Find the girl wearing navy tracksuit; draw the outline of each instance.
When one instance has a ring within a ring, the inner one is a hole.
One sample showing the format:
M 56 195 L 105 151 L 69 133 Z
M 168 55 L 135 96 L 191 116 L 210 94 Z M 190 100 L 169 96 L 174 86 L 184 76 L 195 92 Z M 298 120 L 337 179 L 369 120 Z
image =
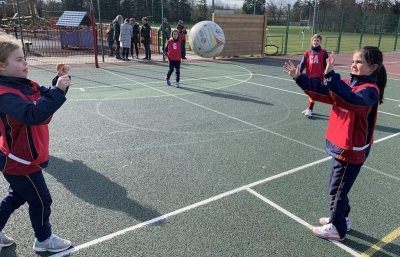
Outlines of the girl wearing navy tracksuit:
M 319 237 L 334 240 L 343 240 L 351 225 L 349 218 L 350 208 L 348 194 L 360 171 L 363 164 L 368 156 L 373 140 L 373 135 L 377 118 L 378 105 L 382 103 L 387 79 L 386 69 L 383 65 L 383 53 L 376 47 L 366 46 L 354 52 L 351 68 L 351 78 L 341 79 L 340 75 L 333 71 L 335 57 L 334 52 L 328 57 L 325 73 L 326 84 L 316 79 L 311 79 L 306 75 L 300 73 L 300 66 L 295 67 L 291 61 L 284 64 L 285 72 L 290 75 L 309 97 L 317 101 L 332 105 L 326 135 L 326 151 L 332 158 L 329 175 L 330 217 L 319 218 L 320 227 L 313 227 L 312 232 Z
M 67 88 L 72 84 L 68 75 L 69 66 L 61 64 L 57 65 L 58 76 L 53 81 L 53 86 L 49 88 L 40 85 L 35 81 L 27 79 L 28 71 L 28 65 L 24 58 L 21 42 L 6 35 L 0 35 L 0 96 L 0 170 L 9 184 L 8 191 L 0 202 L 0 247 L 6 247 L 14 244 L 14 240 L 6 235 L 2 230 L 13 212 L 25 203 L 29 204 L 29 215 L 34 232 L 35 238 L 33 249 L 39 252 L 49 251 L 54 252 L 64 251 L 71 246 L 71 242 L 52 234 L 50 219 L 52 199 L 41 169 L 48 166 L 49 150 L 49 131 L 48 127 L 53 115 L 65 102 Z
M 180 87 L 179 83 L 180 79 L 180 68 L 181 60 L 183 56 L 183 49 L 179 38 L 179 34 L 178 30 L 174 30 L 172 33 L 172 39 L 168 40 L 167 43 L 164 54 L 168 57 L 169 61 L 169 70 L 166 77 L 167 85 L 169 86 L 171 85 L 170 81 L 170 77 L 173 72 L 175 67 L 176 81 L 176 87 L 178 88 Z

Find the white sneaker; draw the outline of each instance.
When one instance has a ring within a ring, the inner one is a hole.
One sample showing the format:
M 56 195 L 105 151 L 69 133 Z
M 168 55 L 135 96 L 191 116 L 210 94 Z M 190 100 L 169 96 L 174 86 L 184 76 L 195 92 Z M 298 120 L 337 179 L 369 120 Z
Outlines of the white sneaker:
M 336 228 L 332 223 L 329 223 L 320 227 L 314 227 L 312 228 L 312 232 L 317 236 L 324 239 L 340 241 L 344 240 L 344 238 L 340 238 L 339 234 Z
M 304 114 L 308 111 L 310 110 L 308 108 L 303 111 L 300 113 Z
M 14 245 L 14 240 L 6 235 L 3 231 L 0 231 L 0 247 L 4 247 L 11 246 L 13 243 Z
M 322 217 L 324 218 L 320 218 L 318 221 L 319 224 L 321 225 L 325 225 L 329 223 L 329 218 L 327 217 Z M 351 225 L 352 225 L 351 221 L 348 217 L 344 218 L 346 219 L 347 231 L 350 231 L 351 229 Z
M 305 116 L 310 117 L 313 115 L 313 110 L 306 109 L 306 110 L 302 112 Z
M 60 252 L 65 250 L 71 247 L 72 244 L 70 240 L 63 239 L 53 234 L 49 237 L 49 238 L 42 242 L 39 242 L 36 238 L 33 247 L 34 250 L 38 252 L 43 252 L 47 251 L 52 252 Z

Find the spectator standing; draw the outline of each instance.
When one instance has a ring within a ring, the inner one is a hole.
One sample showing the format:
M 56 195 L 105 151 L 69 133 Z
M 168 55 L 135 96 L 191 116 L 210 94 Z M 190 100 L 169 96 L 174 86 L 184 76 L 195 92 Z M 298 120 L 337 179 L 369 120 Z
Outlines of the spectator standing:
M 123 18 L 122 15 L 117 15 L 113 22 L 114 26 L 114 40 L 115 40 L 117 45 L 116 48 L 116 57 L 117 59 L 121 59 L 120 54 L 120 40 L 119 42 L 120 34 L 120 28 L 123 22 Z
M 186 42 L 186 37 L 187 31 L 185 26 L 184 25 L 182 20 L 179 20 L 178 23 L 177 28 L 176 28 L 179 32 L 180 39 L 182 46 L 183 51 L 182 54 L 182 59 L 186 59 L 186 48 L 185 50 Z
M 167 20 L 166 16 L 164 19 L 163 25 L 162 23 L 159 30 L 162 34 L 163 42 L 163 48 L 167 47 L 166 46 L 166 42 L 170 39 L 171 35 L 171 27 Z
M 114 25 L 112 24 L 109 25 L 110 27 L 107 31 L 108 44 L 110 52 L 109 55 L 110 57 L 114 55 L 114 50 L 113 46 L 114 42 Z
M 131 40 L 131 54 L 133 59 L 133 50 L 135 47 L 136 55 L 136 59 L 139 59 L 139 49 L 138 45 L 139 41 L 139 31 L 140 27 L 139 23 L 136 22 L 134 18 L 131 18 L 130 20 L 130 24 L 131 24 L 133 28 L 133 32 Z
M 126 61 L 130 61 L 129 56 L 129 54 L 131 46 L 131 39 L 133 35 L 133 29 L 129 22 L 130 22 L 130 18 L 126 18 L 124 23 L 121 27 L 120 36 L 120 42 L 122 49 L 122 60 Z
M 141 33 L 141 39 L 142 37 L 141 43 L 144 45 L 145 51 L 146 56 L 142 59 L 147 60 L 151 60 L 151 51 L 150 47 L 151 39 L 151 27 L 148 23 L 148 19 L 147 17 L 143 17 L 142 20 L 143 26 L 142 24 Z

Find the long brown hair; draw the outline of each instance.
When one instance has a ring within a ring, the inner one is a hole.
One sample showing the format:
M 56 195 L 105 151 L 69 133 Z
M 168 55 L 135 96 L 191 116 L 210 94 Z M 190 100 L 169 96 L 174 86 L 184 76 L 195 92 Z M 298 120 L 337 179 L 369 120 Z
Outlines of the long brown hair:
M 362 59 L 370 66 L 372 66 L 376 64 L 377 66 L 376 70 L 371 74 L 372 77 L 376 77 L 377 79 L 376 84 L 379 88 L 380 92 L 379 104 L 383 104 L 384 92 L 387 82 L 387 73 L 385 68 L 383 64 L 383 54 L 379 49 L 378 47 L 372 46 L 365 46 L 355 51 L 360 53 Z

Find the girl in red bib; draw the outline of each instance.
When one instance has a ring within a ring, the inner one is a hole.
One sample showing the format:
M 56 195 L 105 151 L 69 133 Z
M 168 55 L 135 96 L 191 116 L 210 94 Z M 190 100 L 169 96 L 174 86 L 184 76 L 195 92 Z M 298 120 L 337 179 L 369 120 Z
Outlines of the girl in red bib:
M 175 69 L 176 81 L 176 87 L 179 88 L 180 86 L 179 82 L 180 80 L 180 68 L 181 60 L 183 57 L 183 50 L 180 39 L 179 38 L 179 31 L 175 29 L 172 33 L 172 39 L 168 40 L 167 43 L 164 54 L 169 60 L 169 70 L 166 77 L 167 85 L 169 86 L 171 85 L 170 81 L 170 77 Z
M 351 78 L 341 79 L 341 75 L 333 71 L 335 56 L 333 52 L 326 61 L 325 78 L 326 84 L 318 80 L 309 78 L 306 74 L 300 74 L 300 66 L 295 67 L 291 61 L 284 64 L 284 72 L 290 75 L 309 97 L 317 101 L 332 105 L 332 109 L 329 118 L 326 135 L 326 151 L 332 158 L 329 173 L 330 216 L 322 218 L 318 221 L 321 226 L 312 228 L 312 233 L 321 238 L 341 241 L 345 238 L 346 232 L 351 229 L 351 223 L 349 218 L 350 208 L 348 195 L 369 153 L 374 140 L 373 136 L 378 112 L 378 106 L 383 103 L 384 90 L 387 82 L 387 74 L 383 62 L 383 54 L 377 47 L 366 46 L 356 50 L 352 58 L 351 71 Z
M 300 70 L 302 73 L 305 69 L 307 75 L 311 78 L 314 78 L 323 81 L 325 76 L 323 76 L 326 65 L 326 60 L 328 57 L 326 50 L 321 48 L 322 36 L 316 33 L 311 39 L 311 48 L 305 52 L 302 59 L 300 63 Z M 313 110 L 315 101 L 311 98 L 308 98 L 308 104 L 307 109 L 301 112 L 307 117 L 310 118 L 313 114 Z

